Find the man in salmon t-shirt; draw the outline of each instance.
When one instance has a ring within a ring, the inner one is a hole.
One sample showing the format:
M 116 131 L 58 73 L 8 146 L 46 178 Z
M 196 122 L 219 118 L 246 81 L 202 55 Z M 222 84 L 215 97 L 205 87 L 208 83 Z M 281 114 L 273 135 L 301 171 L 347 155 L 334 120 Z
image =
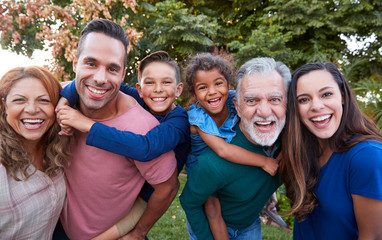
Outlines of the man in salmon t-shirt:
M 70 166 L 65 172 L 66 176 L 67 196 L 61 217 L 62 224 L 69 239 L 90 239 L 105 231 L 116 223 L 128 213 L 146 180 L 153 186 L 155 190 L 150 198 L 146 209 L 136 226 L 129 235 L 136 239 L 144 239 L 150 229 L 166 210 L 176 195 L 179 184 L 177 179 L 176 162 L 173 151 L 169 152 L 149 162 L 140 162 L 90 146 L 86 145 L 87 134 L 76 130 L 73 151 L 73 159 Z M 77 108 L 84 115 L 96 121 L 123 131 L 129 131 L 140 134 L 144 134 L 158 124 L 157 120 L 145 110 L 131 97 L 120 92 L 119 89 L 125 75 L 126 69 L 128 39 L 122 27 L 115 23 L 108 20 L 100 19 L 89 22 L 83 31 L 73 63 L 74 70 L 76 74 L 76 86 L 80 99 Z

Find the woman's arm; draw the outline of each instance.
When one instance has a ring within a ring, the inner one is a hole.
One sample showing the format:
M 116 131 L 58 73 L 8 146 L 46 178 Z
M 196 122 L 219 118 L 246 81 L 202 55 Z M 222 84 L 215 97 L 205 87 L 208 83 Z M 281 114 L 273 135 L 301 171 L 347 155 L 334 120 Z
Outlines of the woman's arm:
M 235 145 L 227 143 L 223 138 L 206 133 L 201 130 L 195 126 L 191 127 L 195 127 L 205 143 L 216 153 L 222 158 L 235 163 L 260 167 L 269 174 L 273 176 L 276 174 L 278 167 L 279 163 L 276 159 L 264 156 L 260 154 L 254 153 Z
M 382 239 L 382 200 L 374 199 L 352 194 L 353 203 L 355 216 L 359 232 L 358 240 L 373 240 Z

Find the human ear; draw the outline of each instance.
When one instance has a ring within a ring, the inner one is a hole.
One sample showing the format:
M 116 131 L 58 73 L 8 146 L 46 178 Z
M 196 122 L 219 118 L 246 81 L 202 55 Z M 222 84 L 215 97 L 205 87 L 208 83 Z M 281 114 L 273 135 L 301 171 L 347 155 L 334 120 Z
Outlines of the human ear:
M 240 118 L 241 118 L 238 104 L 236 96 L 235 98 L 234 96 L 233 100 L 235 107 L 237 113 Z
M 76 56 L 73 56 L 73 65 L 72 63 L 74 74 L 76 72 L 77 58 Z
M 141 87 L 140 83 L 136 83 L 136 88 L 141 99 L 142 98 L 143 98 L 142 88 Z
M 181 81 L 177 86 L 176 88 L 175 97 L 178 98 L 181 94 L 183 90 L 183 84 Z

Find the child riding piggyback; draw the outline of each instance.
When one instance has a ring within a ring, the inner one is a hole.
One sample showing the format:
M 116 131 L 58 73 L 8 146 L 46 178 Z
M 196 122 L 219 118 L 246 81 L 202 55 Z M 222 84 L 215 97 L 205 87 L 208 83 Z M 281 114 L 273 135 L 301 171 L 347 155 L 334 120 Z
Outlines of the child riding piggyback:
M 186 169 L 188 174 L 192 174 L 192 166 L 197 163 L 197 157 L 208 147 L 215 151 L 220 157 L 235 163 L 255 166 L 260 167 L 272 176 L 276 174 L 278 167 L 278 160 L 251 152 L 235 145 L 229 143 L 237 133 L 233 129 L 239 120 L 233 99 L 235 95 L 235 90 L 229 90 L 229 84 L 233 77 L 233 67 L 231 63 L 223 57 L 217 56 L 207 53 L 203 53 L 197 55 L 190 60 L 185 70 L 185 81 L 189 91 L 197 101 L 188 109 L 188 114 L 191 131 L 191 150 L 186 163 Z M 221 214 L 220 203 L 217 197 L 212 196 L 205 202 L 204 207 L 214 239 L 228 239 L 228 234 L 226 226 Z M 190 239 L 196 239 L 189 226 L 188 225 Z

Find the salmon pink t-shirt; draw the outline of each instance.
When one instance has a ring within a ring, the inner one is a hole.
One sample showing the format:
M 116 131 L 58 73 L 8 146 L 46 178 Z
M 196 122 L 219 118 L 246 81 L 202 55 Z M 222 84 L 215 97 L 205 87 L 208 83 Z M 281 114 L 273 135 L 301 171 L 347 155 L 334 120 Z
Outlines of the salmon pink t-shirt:
M 69 238 L 78 240 L 85 239 L 89 239 L 101 233 L 118 222 L 118 220 L 127 214 L 133 204 L 146 180 L 151 184 L 158 184 L 166 181 L 171 177 L 176 167 L 176 160 L 173 151 L 164 154 L 157 158 L 147 162 L 140 162 L 109 152 L 87 145 L 86 140 L 87 134 L 77 131 L 75 134 L 75 143 L 73 149 L 73 159 L 70 166 L 66 171 L 67 198 L 65 202 L 61 218 L 64 229 Z M 138 104 L 132 107 L 122 114 L 110 119 L 97 121 L 106 125 L 114 127 L 120 130 L 129 131 L 140 134 L 145 134 L 152 128 L 158 124 L 158 121 Z M 105 145 L 110 143 L 105 141 Z

